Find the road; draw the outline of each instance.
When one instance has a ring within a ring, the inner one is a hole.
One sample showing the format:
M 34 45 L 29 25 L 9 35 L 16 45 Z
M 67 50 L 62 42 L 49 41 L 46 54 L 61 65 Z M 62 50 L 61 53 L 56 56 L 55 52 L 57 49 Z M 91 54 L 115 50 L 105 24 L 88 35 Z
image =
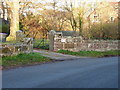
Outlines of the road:
M 3 73 L 3 88 L 118 88 L 118 57 L 109 57 L 107 58 L 99 58 L 89 59 L 87 58 L 74 60 L 58 62 L 54 63 L 38 65 L 34 66 L 23 67 L 15 69 L 8 70 L 4 70 Z

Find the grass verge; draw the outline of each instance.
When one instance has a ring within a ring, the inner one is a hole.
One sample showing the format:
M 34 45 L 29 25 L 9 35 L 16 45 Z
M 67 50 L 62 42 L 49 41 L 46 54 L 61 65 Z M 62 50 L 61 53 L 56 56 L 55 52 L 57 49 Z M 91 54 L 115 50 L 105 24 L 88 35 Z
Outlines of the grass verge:
M 102 57 L 115 56 L 120 56 L 120 50 L 108 51 L 102 51 L 104 52 L 100 51 L 84 51 L 74 52 L 66 50 L 58 50 L 60 51 L 56 51 L 59 53 L 72 55 L 81 56 L 94 57 Z
M 44 63 L 52 61 L 50 58 L 45 57 L 41 55 L 39 54 L 41 53 L 34 53 L 36 52 L 27 54 L 26 53 L 20 54 L 16 56 L 8 56 L 2 57 L 2 63 L 3 69 L 11 68 L 23 66 L 37 64 Z

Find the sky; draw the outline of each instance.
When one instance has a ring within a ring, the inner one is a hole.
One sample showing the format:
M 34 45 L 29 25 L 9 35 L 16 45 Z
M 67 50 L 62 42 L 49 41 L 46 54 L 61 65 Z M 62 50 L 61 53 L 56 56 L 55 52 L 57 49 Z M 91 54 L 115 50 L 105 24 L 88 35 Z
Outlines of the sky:
M 64 2 L 67 1 L 67 3 L 70 3 L 71 1 L 76 5 L 82 1 L 83 3 L 85 1 L 86 3 L 95 2 L 105 1 L 110 2 L 116 2 L 120 1 L 120 0 L 56 0 L 54 1 L 60 2 L 60 4 L 66 3 Z M 46 0 L 46 2 L 53 2 L 54 0 Z
M 91 2 L 101 1 L 105 1 L 106 0 L 78 0 L 78 1 L 82 1 Z M 106 1 L 111 2 L 116 2 L 120 1 L 120 0 L 107 0 Z
M 79 2 L 79 1 L 85 1 L 85 2 L 108 1 L 108 2 L 117 2 L 120 1 L 120 0 L 66 0 L 66 1 L 78 1 Z M 60 0 L 60 1 L 63 1 L 64 2 L 65 0 Z M 48 0 L 48 1 L 53 1 L 53 0 Z M 57 0 L 58 2 L 59 0 Z M 47 1 L 47 0 L 46 0 Z

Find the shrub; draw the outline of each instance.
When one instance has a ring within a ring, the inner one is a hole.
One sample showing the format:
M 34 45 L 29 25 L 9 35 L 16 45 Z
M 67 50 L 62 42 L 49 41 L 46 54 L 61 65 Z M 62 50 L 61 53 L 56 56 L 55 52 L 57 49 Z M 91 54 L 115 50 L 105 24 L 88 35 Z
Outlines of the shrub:
M 2 19 L 2 23 L 0 23 L 0 33 L 6 33 L 8 36 L 10 33 L 10 26 L 8 21 Z
M 118 22 L 113 22 L 111 23 L 101 23 L 103 24 L 100 23 L 92 25 L 90 29 L 89 29 L 91 37 L 91 39 L 106 39 L 104 40 L 109 39 L 113 40 L 120 39 L 119 36 L 118 26 Z

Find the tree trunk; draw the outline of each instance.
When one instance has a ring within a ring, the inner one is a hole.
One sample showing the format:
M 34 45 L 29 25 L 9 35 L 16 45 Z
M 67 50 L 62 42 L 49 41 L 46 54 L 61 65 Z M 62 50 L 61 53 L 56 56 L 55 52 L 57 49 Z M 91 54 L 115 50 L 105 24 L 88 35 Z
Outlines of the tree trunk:
M 11 13 L 10 26 L 10 34 L 7 38 L 8 41 L 12 40 L 16 40 L 16 31 L 20 30 L 19 29 L 19 1 L 12 0 L 14 1 L 9 3 L 11 9 Z

